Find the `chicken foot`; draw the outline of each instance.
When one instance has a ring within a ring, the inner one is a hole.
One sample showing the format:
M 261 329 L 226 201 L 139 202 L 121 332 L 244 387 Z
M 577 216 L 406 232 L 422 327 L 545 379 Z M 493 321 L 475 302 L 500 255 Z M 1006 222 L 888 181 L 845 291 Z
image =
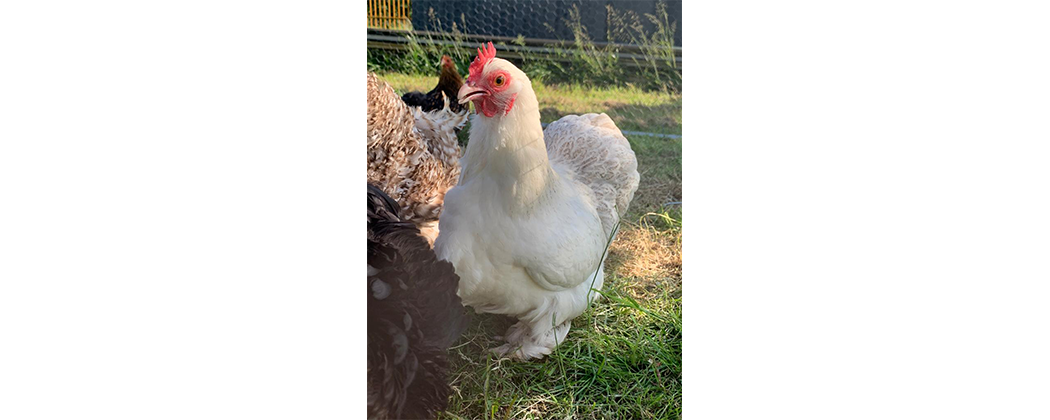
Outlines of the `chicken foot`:
M 489 350 L 498 356 L 523 361 L 539 358 L 550 354 L 557 345 L 565 340 L 571 325 L 571 320 L 567 320 L 554 327 L 548 323 L 532 324 L 520 321 L 508 328 L 505 337 L 507 343 Z

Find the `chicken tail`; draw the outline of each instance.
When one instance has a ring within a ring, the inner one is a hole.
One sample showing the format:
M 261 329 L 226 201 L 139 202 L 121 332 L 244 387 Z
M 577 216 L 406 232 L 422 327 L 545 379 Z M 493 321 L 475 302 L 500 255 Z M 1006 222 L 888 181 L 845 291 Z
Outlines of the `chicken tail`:
M 636 157 L 628 141 L 606 113 L 592 114 L 566 116 L 550 124 L 543 132 L 549 159 L 554 164 L 563 165 L 573 171 L 575 179 L 589 187 L 594 196 L 596 207 L 607 236 L 613 236 L 619 220 L 626 212 L 640 182 Z

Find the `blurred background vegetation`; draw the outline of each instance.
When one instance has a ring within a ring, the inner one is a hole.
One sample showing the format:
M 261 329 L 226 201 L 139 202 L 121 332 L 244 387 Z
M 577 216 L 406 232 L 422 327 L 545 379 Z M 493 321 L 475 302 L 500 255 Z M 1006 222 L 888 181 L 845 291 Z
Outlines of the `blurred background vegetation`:
M 626 8 L 617 8 L 618 2 L 588 2 L 554 1 L 546 3 L 553 7 L 565 7 L 544 11 L 552 16 L 532 30 L 533 34 L 546 33 L 547 38 L 527 38 L 522 34 L 480 36 L 471 29 L 471 17 L 464 12 L 454 19 L 443 21 L 432 7 L 425 10 L 425 17 L 413 16 L 421 7 L 399 7 L 370 10 L 370 16 L 404 16 L 400 18 L 370 18 L 371 29 L 368 53 L 369 71 L 424 75 L 436 74 L 436 64 L 444 53 L 453 59 L 461 73 L 465 74 L 479 44 L 491 40 L 501 52 L 500 56 L 515 63 L 533 79 L 549 84 L 583 84 L 600 87 L 635 87 L 648 91 L 652 90 L 676 93 L 681 92 L 681 48 L 675 44 L 680 23 L 671 19 L 667 3 L 662 1 L 653 2 L 653 13 L 642 13 Z M 604 31 L 599 34 L 585 24 L 587 14 L 602 14 Z M 477 14 L 485 16 L 514 14 L 513 2 L 488 2 L 509 6 L 488 13 L 479 10 Z M 411 31 L 412 22 L 423 22 L 429 30 Z M 371 0 L 370 4 L 386 4 L 382 1 Z M 394 3 L 402 3 L 406 0 L 388 0 Z

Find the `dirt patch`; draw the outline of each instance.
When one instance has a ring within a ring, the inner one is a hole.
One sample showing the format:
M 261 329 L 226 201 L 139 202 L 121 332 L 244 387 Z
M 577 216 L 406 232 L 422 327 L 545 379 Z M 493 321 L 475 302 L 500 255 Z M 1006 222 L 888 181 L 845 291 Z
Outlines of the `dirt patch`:
M 682 258 L 680 234 L 676 232 L 663 232 L 642 227 L 621 230 L 616 240 L 611 244 L 608 259 L 607 271 L 613 270 L 622 277 L 628 278 L 622 286 L 637 299 L 644 299 L 658 294 L 667 287 L 681 282 L 682 266 Z

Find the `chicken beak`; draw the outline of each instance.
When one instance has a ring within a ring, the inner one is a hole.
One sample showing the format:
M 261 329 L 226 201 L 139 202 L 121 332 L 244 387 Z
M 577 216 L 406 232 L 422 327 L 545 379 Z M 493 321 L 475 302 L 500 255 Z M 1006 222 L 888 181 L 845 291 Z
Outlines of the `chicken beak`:
M 458 104 L 464 104 L 471 100 L 475 97 L 482 96 L 486 95 L 487 93 L 484 89 L 472 86 L 468 84 L 463 84 L 458 92 Z

